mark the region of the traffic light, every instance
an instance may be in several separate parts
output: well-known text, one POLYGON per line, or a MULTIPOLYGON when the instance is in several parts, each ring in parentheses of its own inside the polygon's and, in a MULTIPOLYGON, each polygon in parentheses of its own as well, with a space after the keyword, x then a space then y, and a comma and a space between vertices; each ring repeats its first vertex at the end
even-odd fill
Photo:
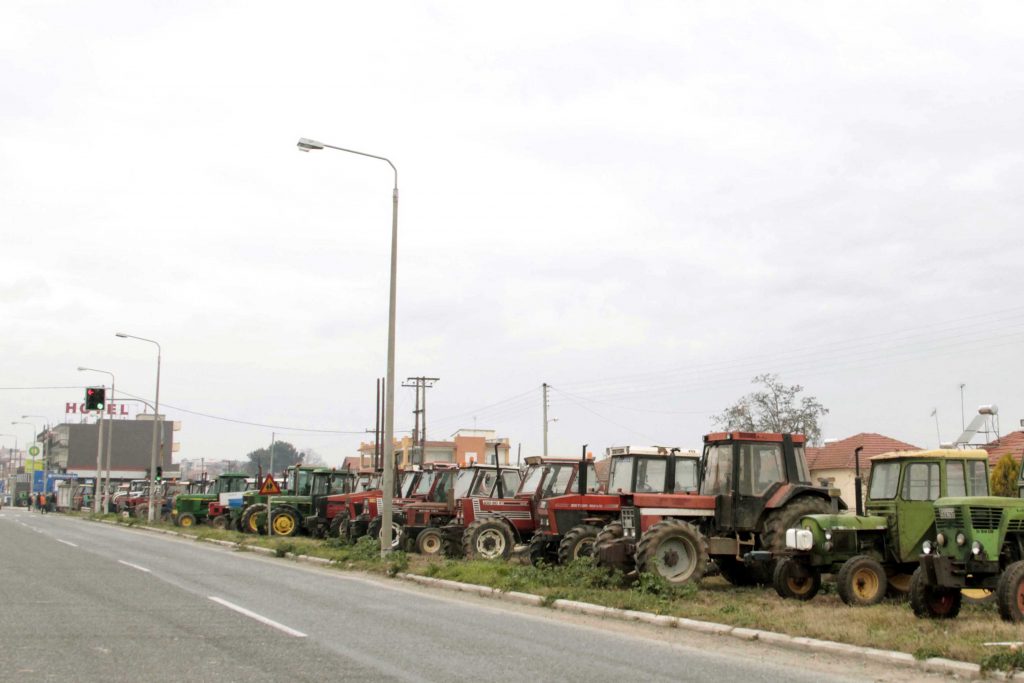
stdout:
POLYGON ((162 466, 157 466, 156 469, 156 481, 158 482, 162 481, 162 466))
POLYGON ((98 388, 92 387, 86 389, 85 405, 87 410, 95 410, 100 411, 104 410, 105 404, 105 388, 98 388))

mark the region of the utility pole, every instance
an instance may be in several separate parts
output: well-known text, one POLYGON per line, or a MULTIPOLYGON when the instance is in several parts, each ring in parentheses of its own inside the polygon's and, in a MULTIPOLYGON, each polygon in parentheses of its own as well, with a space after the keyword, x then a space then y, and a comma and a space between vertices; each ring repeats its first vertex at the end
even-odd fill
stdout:
POLYGON ((962 433, 966 428, 964 408, 964 389, 966 385, 965 383, 962 383, 958 386, 960 387, 961 403, 962 430, 962 433))
POLYGON ((546 458, 548 455, 548 409, 549 405, 548 392, 548 387, 547 383, 542 383, 543 407, 543 454, 546 458))
MULTIPOLYGON (((435 377, 409 377, 406 381, 414 384, 402 384, 402 387, 415 388, 416 392, 414 416, 415 414, 415 424, 412 438, 413 454, 418 446, 419 450, 419 464, 424 465, 426 436, 426 389, 430 388, 440 379, 435 377)), ((416 463, 414 458, 409 458, 410 464, 416 463)))

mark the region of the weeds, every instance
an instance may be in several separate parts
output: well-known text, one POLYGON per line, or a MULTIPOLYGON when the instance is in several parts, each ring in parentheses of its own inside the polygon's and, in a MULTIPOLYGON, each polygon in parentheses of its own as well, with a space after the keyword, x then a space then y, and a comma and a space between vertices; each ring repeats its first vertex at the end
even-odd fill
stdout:
POLYGON ((1008 650, 983 657, 980 662, 981 672, 984 675, 992 671, 1002 671, 1011 674, 1024 670, 1024 651, 1014 644, 1008 650))

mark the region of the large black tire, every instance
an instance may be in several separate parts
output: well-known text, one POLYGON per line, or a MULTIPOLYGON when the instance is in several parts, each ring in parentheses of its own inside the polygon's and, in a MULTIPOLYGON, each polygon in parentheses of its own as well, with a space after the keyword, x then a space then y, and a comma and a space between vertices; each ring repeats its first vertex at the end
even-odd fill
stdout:
POLYGON ((621 522, 611 522, 603 527, 598 534, 595 540, 594 544, 595 552, 602 544, 614 542, 624 536, 624 531, 621 522))
MULTIPOLYGON (((803 516, 813 514, 827 514, 831 512, 831 504, 822 498, 811 496, 802 496, 791 500, 781 508, 775 509, 766 515, 763 530, 761 536, 761 548, 777 554, 785 549, 785 537, 787 529, 797 527, 798 522, 803 516)), ((759 584, 769 585, 773 583, 776 560, 771 561, 758 563, 753 569, 753 574, 759 584)))
POLYGON ((419 532, 415 540, 415 551, 423 555, 433 556, 440 555, 442 546, 444 541, 444 537, 440 529, 436 527, 428 527, 419 532))
POLYGON ((240 520, 240 525, 242 533, 262 534, 266 532, 265 518, 266 514, 266 504, 257 503, 249 506, 242 512, 240 520), (263 519, 261 520, 261 514, 263 519))
POLYGON ((606 561, 600 551, 616 543, 620 543, 624 537, 624 531, 621 522, 611 522, 602 529, 595 540, 593 554, 596 566, 620 571, 624 574, 629 574, 635 570, 635 558, 631 557, 625 558, 624 564, 618 564, 606 561))
POLYGON ((558 563, 558 546, 553 535, 546 533, 535 533, 531 538, 529 544, 528 556, 531 564, 535 566, 546 565, 554 565, 558 563))
POLYGON ((220 515, 214 518, 210 523, 213 528, 224 530, 228 529, 230 525, 230 519, 228 515, 224 514, 225 515, 220 515))
POLYGON ((491 560, 495 559, 508 560, 511 555, 515 541, 515 537, 510 527, 503 519, 495 517, 484 517, 477 519, 466 528, 463 537, 463 549, 466 559, 482 559, 491 560))
POLYGON ((682 520, 668 519, 654 525, 645 532, 638 543, 636 551, 636 564, 639 571, 656 574, 673 584, 695 583, 700 581, 706 570, 708 561, 706 540, 696 527, 682 520))
POLYGON ((175 518, 175 525, 184 528, 191 528, 195 526, 197 522, 195 515, 191 513, 182 513, 175 518))
POLYGON ((756 585, 759 581, 759 576, 757 570, 747 566, 742 562, 733 557, 716 557, 714 561, 721 574, 731 585, 739 587, 756 585))
POLYGON ((837 590, 839 596, 844 603, 851 606, 868 606, 878 604, 885 598, 888 587, 887 575, 880 563, 870 556, 858 555, 846 561, 842 566, 836 576, 837 590))
POLYGON ((583 524, 572 528, 564 535, 558 546, 557 555, 559 564, 565 565, 581 557, 592 557, 594 550, 594 546, 601 529, 593 525, 583 524))
MULTIPOLYGON (((403 535, 404 527, 402 521, 399 517, 395 516, 392 521, 392 535, 391 550, 399 550, 403 541, 403 535)), ((377 517, 369 522, 366 535, 380 542, 382 531, 382 517, 377 517)))
POLYGON ((272 534, 276 536, 289 537, 297 535, 302 527, 302 519, 300 513, 294 508, 290 506, 282 505, 280 506, 272 506, 270 524, 272 534))
POLYGON ((818 569, 804 565, 790 558, 782 558, 777 562, 773 576, 773 586, 780 597, 793 600, 808 601, 814 598, 821 588, 821 575, 818 569))
POLYGON ((1024 561, 1019 561, 1008 565, 999 578, 996 591, 996 600, 1000 616, 1003 620, 1013 622, 1021 622, 1024 618, 1024 561))
POLYGON ((920 567, 913 572, 910 587, 910 604, 915 615, 920 618, 943 619, 951 619, 956 617, 960 610, 962 599, 960 589, 932 586, 928 585, 923 571, 920 567))
POLYGON ((328 536, 332 538, 338 538, 344 541, 351 541, 349 524, 350 520, 349 516, 347 512, 342 512, 333 518, 329 527, 328 536))

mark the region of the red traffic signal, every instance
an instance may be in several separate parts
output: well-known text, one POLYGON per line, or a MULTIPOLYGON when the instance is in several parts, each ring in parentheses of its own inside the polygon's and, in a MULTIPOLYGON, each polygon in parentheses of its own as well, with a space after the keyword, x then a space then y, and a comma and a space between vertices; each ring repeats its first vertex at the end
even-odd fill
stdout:
POLYGON ((93 388, 86 388, 85 404, 87 410, 93 410, 102 411, 105 406, 105 388, 93 388))

